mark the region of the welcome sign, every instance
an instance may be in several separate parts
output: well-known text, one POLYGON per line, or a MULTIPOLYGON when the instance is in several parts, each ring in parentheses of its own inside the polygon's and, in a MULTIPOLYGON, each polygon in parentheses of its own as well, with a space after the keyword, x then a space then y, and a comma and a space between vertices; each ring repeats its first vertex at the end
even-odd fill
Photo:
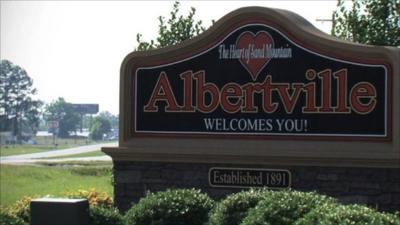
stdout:
POLYGON ((362 45, 337 39, 321 32, 299 16, 289 11, 259 7, 245 7, 227 14, 201 35, 176 45, 149 51, 133 52, 127 55, 121 65, 120 82, 120 118, 118 147, 101 148, 113 159, 114 169, 116 205, 121 209, 127 209, 149 191, 154 192, 173 187, 196 188, 222 199, 226 194, 250 187, 289 188, 296 190, 314 190, 334 196, 343 196, 346 201, 354 196, 352 203, 366 203, 388 209, 398 208, 398 174, 400 158, 400 48, 362 45))
POLYGON ((249 19, 227 29, 219 38, 189 54, 135 66, 132 71, 133 98, 132 109, 132 135, 179 135, 223 137, 230 136, 272 138, 282 137, 306 139, 310 138, 333 139, 331 138, 391 140, 391 66, 385 62, 369 61, 358 58, 344 57, 308 46, 295 38, 290 32, 265 20, 249 19))

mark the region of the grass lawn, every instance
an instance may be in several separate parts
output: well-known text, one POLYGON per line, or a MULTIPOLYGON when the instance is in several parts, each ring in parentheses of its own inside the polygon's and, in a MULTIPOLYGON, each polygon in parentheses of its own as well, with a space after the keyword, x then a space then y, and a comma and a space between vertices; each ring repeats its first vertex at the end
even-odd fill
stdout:
POLYGON ((61 196, 66 192, 77 191, 81 189, 87 190, 94 189, 100 192, 106 192, 112 196, 113 196, 113 188, 111 182, 111 170, 112 166, 111 162, 91 162, 78 165, 74 161, 74 166, 67 162, 60 164, 49 164, 37 166, 23 166, 1 165, 0 168, 0 178, 1 182, 0 193, 0 206, 8 206, 25 196, 44 196, 46 195, 61 196))
MULTIPOLYGON (((26 145, 11 145, 7 146, 2 146, 0 150, 0 156, 6 156, 17 155, 35 153, 47 151, 54 149, 55 149, 54 146, 44 146, 26 145)), ((57 148, 60 149, 62 148, 57 148)))

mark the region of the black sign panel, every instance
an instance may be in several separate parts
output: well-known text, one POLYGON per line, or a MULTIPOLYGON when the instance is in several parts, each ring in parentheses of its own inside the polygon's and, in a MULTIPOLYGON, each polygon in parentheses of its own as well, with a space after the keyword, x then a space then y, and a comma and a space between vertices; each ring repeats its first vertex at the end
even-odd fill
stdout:
POLYGON ((288 170, 266 169, 242 168, 211 168, 209 171, 209 182, 210 186, 217 187, 230 187, 234 188, 253 187, 284 188, 289 188, 291 185, 291 175, 288 170))
POLYGON ((265 138, 273 138, 279 136, 307 138, 372 138, 386 140, 390 138, 388 124, 389 107, 388 98, 388 73, 389 69, 387 65, 340 58, 310 49, 290 38, 288 34, 267 24, 257 23, 250 23, 231 29, 224 37, 205 49, 200 49, 192 55, 176 60, 158 64, 138 67, 133 72, 134 79, 133 134, 179 135, 234 136, 259 136, 265 138))

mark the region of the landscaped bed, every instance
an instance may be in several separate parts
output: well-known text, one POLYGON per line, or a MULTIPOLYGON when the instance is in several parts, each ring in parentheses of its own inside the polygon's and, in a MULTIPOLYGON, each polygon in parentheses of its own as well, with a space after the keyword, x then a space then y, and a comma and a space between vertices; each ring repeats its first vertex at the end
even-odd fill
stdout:
MULTIPOLYGON (((342 205, 332 198, 312 192, 301 192, 288 190, 282 191, 273 191, 262 189, 253 189, 230 195, 220 201, 213 200, 206 194, 194 189, 172 189, 163 192, 151 193, 134 205, 125 213, 121 213, 114 207, 112 199, 106 194, 93 191, 81 191, 65 193, 64 197, 88 199, 90 204, 89 216, 91 225, 148 225, 152 224, 175 225, 302 225, 400 225, 400 213, 384 213, 359 205, 342 205)), ((13 206, 1 210, 2 224, 28 225, 29 221, 29 204, 30 198, 25 198, 13 206)))

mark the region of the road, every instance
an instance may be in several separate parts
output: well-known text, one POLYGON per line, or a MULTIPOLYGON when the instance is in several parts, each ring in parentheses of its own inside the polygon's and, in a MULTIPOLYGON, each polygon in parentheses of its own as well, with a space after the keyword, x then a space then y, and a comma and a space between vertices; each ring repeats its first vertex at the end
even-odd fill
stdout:
POLYGON ((48 162, 71 161, 108 161, 112 159, 108 156, 91 157, 75 158, 51 159, 44 159, 42 158, 55 157, 59 157, 63 156, 90 152, 95 151, 103 147, 108 147, 117 146, 118 144, 116 141, 111 143, 107 143, 92 145, 81 146, 67 149, 59 150, 51 150, 44 152, 28 154, 10 156, 0 157, 0 164, 26 164, 38 162, 48 162))

